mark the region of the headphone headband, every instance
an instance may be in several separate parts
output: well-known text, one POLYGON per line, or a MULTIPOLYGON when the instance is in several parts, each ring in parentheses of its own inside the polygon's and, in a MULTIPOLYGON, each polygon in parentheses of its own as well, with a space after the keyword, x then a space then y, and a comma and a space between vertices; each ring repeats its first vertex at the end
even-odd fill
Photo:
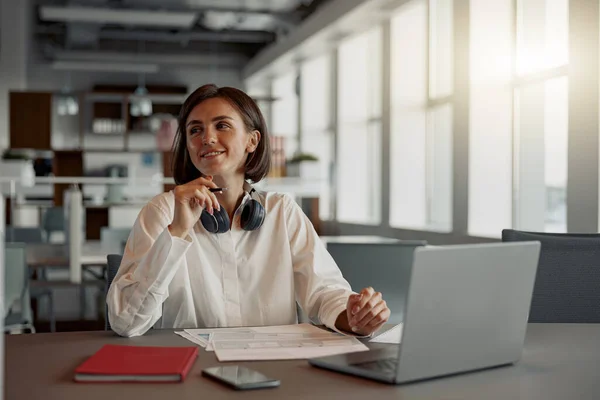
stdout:
MULTIPOLYGON (((244 189, 250 198, 243 202, 240 218, 242 229, 249 231, 257 229, 262 225, 265 217, 265 210, 259 200, 253 195, 258 193, 249 183, 245 182, 244 189), (250 190, 247 190, 249 186, 250 190)), ((212 215, 203 209, 200 220, 205 229, 212 233, 226 233, 230 228, 230 224, 229 216, 223 207, 219 211, 214 210, 212 215)))

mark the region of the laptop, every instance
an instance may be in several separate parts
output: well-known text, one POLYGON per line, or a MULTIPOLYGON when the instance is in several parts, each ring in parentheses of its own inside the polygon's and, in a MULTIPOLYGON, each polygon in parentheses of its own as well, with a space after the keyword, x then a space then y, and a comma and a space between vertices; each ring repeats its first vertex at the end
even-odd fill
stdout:
POLYGON ((375 350, 312 359, 308 362, 314 366, 394 384, 400 384, 515 363, 520 359, 524 341, 540 249, 540 241, 523 242, 416 247, 405 308, 401 345, 387 345, 375 350))

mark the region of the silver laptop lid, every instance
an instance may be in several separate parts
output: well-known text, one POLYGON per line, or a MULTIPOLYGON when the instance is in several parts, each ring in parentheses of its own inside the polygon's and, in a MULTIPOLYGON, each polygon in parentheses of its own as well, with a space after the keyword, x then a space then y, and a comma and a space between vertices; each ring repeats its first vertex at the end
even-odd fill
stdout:
POLYGON ((520 358, 525 335, 540 247, 540 242, 505 243, 420 247, 416 248, 404 319, 404 328, 396 377, 398 383, 512 363, 520 358))

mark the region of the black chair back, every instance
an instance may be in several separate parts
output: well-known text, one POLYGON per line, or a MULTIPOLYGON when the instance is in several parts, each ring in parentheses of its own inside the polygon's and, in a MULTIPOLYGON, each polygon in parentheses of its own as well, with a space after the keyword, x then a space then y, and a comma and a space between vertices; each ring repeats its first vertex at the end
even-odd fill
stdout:
POLYGON ((541 242, 540 258, 535 283, 529 318, 529 322, 564 323, 600 323, 600 234, 567 234, 528 232, 508 229, 502 231, 502 241, 507 242, 536 240, 541 242))

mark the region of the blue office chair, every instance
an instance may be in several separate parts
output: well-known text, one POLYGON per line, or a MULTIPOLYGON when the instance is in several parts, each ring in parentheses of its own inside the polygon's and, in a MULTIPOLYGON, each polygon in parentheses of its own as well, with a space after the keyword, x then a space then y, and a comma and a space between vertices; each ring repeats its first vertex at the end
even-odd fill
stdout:
POLYGON ((109 289, 119 269, 122 259, 122 255, 114 254, 108 254, 107 257, 106 282, 105 289, 105 299, 104 303, 105 307, 105 330, 111 330, 111 329, 108 317, 108 310, 106 302, 106 298, 109 289))
POLYGON ((42 220, 42 227, 46 234, 46 241, 51 243, 51 237, 54 232, 64 232, 65 220, 64 211, 63 207, 58 206, 46 209, 43 215, 42 220))
POLYGON ((541 241, 541 249, 529 318, 529 322, 564 323, 600 323, 600 234, 569 234, 530 232, 506 229, 501 232, 503 242, 526 241, 541 241))

